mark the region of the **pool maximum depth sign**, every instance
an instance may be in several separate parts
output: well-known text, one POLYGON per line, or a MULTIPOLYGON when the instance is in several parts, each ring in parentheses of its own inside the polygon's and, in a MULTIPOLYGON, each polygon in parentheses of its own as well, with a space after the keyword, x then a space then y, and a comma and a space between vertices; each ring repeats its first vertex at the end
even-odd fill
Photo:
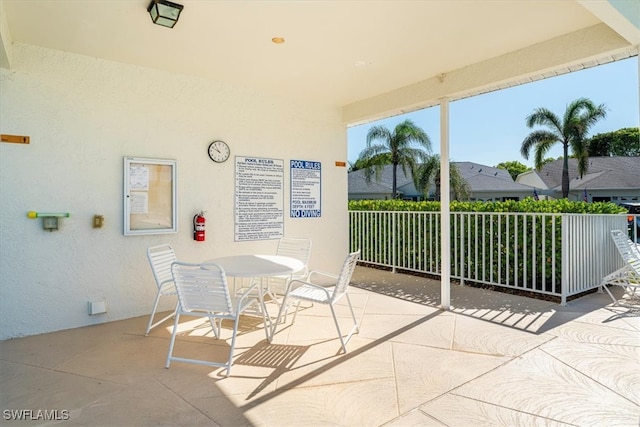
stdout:
POLYGON ((314 218, 321 217, 321 162, 298 160, 290 160, 290 217, 295 218, 314 218))

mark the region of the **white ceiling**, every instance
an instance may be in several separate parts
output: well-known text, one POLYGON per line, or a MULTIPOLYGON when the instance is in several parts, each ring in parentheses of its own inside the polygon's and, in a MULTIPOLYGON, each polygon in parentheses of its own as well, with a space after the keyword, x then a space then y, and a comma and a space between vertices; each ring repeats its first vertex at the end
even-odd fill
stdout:
POLYGON ((426 105, 443 95, 464 96, 531 80, 555 73, 637 54, 640 32, 636 22, 615 7, 619 1, 538 1, 530 0, 508 1, 352 1, 340 0, 256 1, 174 0, 185 7, 175 28, 169 29, 153 24, 146 10, 149 0, 2 0, 2 54, 6 67, 11 65, 11 43, 22 43, 226 82, 233 85, 304 101, 343 107, 346 119, 351 122, 426 105), (285 37, 285 44, 273 44, 271 38, 285 37), (446 81, 450 86, 433 87, 446 81))

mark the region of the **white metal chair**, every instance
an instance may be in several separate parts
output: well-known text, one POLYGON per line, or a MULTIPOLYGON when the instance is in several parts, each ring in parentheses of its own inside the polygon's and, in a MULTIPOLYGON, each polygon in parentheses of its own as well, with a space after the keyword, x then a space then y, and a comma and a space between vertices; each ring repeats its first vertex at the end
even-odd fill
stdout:
POLYGON ((177 260, 174 250, 169 244, 164 244, 147 248, 147 256, 154 278, 157 287, 157 291, 154 303, 149 320, 145 335, 149 334, 150 330, 162 323, 175 314, 175 308, 174 312, 154 323, 154 318, 158 305, 159 301, 162 296, 175 296, 176 292, 171 272, 171 264, 177 260))
POLYGON ((287 303, 292 300, 296 303, 296 310, 293 317, 292 325, 295 321, 300 301, 308 301, 329 306, 336 327, 343 351, 347 353, 346 345, 353 334, 358 332, 358 324, 348 293, 349 285, 360 254, 360 250, 349 254, 345 260, 339 275, 316 271, 311 271, 308 276, 308 280, 304 280, 296 279, 289 281, 286 293, 280 308, 274 328, 280 323, 280 317, 287 308, 287 303), (346 339, 343 337, 335 310, 335 305, 344 297, 345 297, 349 307, 354 325, 347 335, 346 339), (313 282, 313 279, 317 276, 322 276, 331 280, 333 286, 326 287, 313 282))
MULTIPOLYGON (((253 298, 249 295, 259 284, 252 285, 244 294, 236 296, 232 295, 229 289, 224 271, 219 265, 211 263, 201 264, 195 264, 180 262, 174 262, 171 269, 177 292, 179 303, 176 313, 175 320, 166 362, 166 368, 169 368, 171 361, 177 361, 226 368, 226 376, 230 375, 240 315, 253 304, 258 303, 262 306, 262 313, 266 312, 262 298, 253 298), (230 346, 228 360, 224 363, 172 356, 180 317, 184 315, 208 318, 216 338, 221 338, 221 324, 224 319, 232 320, 234 324, 230 346)), ((265 334, 269 340, 269 335, 266 320, 263 314, 263 321, 265 325, 265 334)))
POLYGON ((626 233, 620 230, 612 230, 611 233, 612 238, 625 264, 623 267, 608 275, 602 279, 601 286, 609 295, 613 301, 615 305, 623 305, 620 301, 613 296, 607 285, 616 285, 622 287, 624 291, 623 300, 625 296, 630 300, 638 299, 639 295, 636 293, 640 288, 640 255, 635 244, 630 241, 626 233))
POLYGON ((280 238, 276 251, 276 255, 281 256, 286 256, 300 260, 305 265, 302 269, 289 276, 277 276, 268 278, 268 288, 267 292, 272 299, 277 303, 277 295, 284 295, 287 288, 288 281, 294 279, 305 280, 310 272, 308 266, 311 254, 312 241, 308 238, 280 238))

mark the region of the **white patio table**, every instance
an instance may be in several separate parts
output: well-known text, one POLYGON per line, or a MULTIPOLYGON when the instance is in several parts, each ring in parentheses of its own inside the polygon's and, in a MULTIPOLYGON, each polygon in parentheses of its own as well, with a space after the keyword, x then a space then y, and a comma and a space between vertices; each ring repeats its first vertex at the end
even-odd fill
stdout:
MULTIPOLYGON (((259 298, 264 302, 264 295, 266 291, 265 286, 264 278, 279 276, 287 276, 304 268, 303 262, 297 259, 291 257, 274 255, 236 255, 205 260, 202 264, 203 269, 210 263, 220 265, 228 277, 239 278, 260 278, 260 287, 259 298)), ((270 342, 272 338, 274 326, 268 311, 265 316, 269 324, 266 334, 270 342)))

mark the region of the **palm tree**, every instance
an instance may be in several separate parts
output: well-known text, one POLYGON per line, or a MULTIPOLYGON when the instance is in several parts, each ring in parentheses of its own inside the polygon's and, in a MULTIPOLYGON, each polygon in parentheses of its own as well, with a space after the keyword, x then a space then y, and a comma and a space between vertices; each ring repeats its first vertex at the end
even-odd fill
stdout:
MULTIPOLYGON (((421 191, 425 198, 428 198, 428 192, 433 181, 435 188, 435 199, 439 201, 441 194, 440 159, 438 154, 432 156, 418 168, 417 172, 414 176, 414 183, 417 189, 421 191)), ((450 187, 453 192, 454 200, 464 200, 469 198, 470 194, 470 188, 468 183, 462 176, 455 164, 450 163, 450 187)))
POLYGON ((568 169, 569 147, 577 160, 578 172, 581 177, 587 172, 588 166, 587 135, 589 128, 602 118, 606 117, 606 109, 603 103, 597 106, 587 98, 579 98, 568 105, 562 120, 547 108, 538 108, 526 118, 527 127, 531 128, 536 125, 546 126, 547 130, 535 130, 524 139, 520 151, 524 158, 528 160, 531 149, 535 148, 535 166, 539 171, 542 166, 545 156, 552 146, 559 142, 563 145, 562 197, 567 199, 569 191, 569 176, 568 169))
POLYGON ((349 172, 354 172, 361 169, 365 169, 373 164, 373 163, 380 162, 383 164, 391 164, 391 156, 389 152, 385 152, 387 153, 382 153, 366 159, 359 158, 354 162, 349 162, 350 167, 349 168, 349 172), (382 159, 379 158, 382 157, 382 159))
POLYGON ((431 148, 431 142, 427 134, 419 127, 408 119, 395 126, 393 133, 384 126, 380 125, 370 128, 367 135, 367 147, 361 152, 357 161, 364 165, 364 177, 369 182, 374 172, 378 180, 385 165, 393 164, 392 183, 392 196, 397 198, 397 167, 401 166, 406 176, 408 167, 414 176, 418 165, 428 159, 431 148))

